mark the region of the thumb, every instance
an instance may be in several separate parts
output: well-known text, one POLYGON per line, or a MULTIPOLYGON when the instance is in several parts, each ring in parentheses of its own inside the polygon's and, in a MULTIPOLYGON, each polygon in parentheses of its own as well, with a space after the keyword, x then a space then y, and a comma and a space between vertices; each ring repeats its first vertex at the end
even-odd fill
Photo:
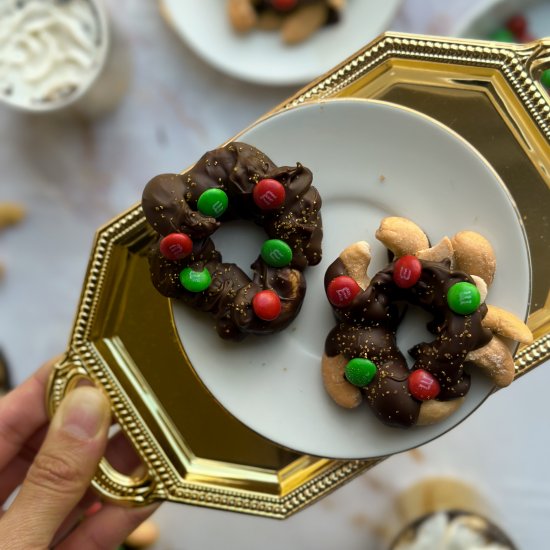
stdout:
POLYGON ((106 446, 110 421, 109 402, 100 390, 90 387, 80 387, 69 393, 61 404, 52 421, 45 440, 29 470, 18 495, 0 523, 0 534, 16 542, 18 548, 45 548, 49 546, 55 534, 64 520, 81 499, 89 486, 106 446))

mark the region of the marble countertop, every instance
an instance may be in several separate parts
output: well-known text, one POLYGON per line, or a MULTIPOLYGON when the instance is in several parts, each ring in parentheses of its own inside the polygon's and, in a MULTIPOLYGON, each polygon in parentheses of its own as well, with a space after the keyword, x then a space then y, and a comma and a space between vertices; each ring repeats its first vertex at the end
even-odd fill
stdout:
MULTIPOLYGON (((132 62, 130 88, 115 112, 93 121, 30 116, 0 107, 1 151, 0 201, 17 201, 29 210, 25 222, 0 234, 0 258, 8 270, 0 286, 0 345, 12 368, 15 382, 19 383, 45 360, 62 352, 67 343, 96 228, 138 201, 145 181, 157 173, 179 171, 210 149, 227 140, 296 90, 288 87, 265 87, 242 82, 217 72, 189 50, 167 26, 159 14, 156 3, 146 0, 111 0, 106 3, 127 44, 132 62)), ((181 550, 228 548, 251 549, 262 548, 374 550, 385 548, 389 513, 393 508, 396 493, 425 476, 453 476, 473 485, 487 498, 489 510, 522 548, 541 548, 542 541, 550 540, 550 485, 544 478, 550 445, 550 412, 546 405, 550 369, 541 367, 515 383, 512 390, 497 393, 474 415, 450 433, 416 451, 395 456, 285 522, 181 505, 164 505, 155 517, 162 534, 155 548, 181 550)), ((407 0, 390 26, 392 30, 439 34, 449 33, 455 21, 478 0, 407 0)))

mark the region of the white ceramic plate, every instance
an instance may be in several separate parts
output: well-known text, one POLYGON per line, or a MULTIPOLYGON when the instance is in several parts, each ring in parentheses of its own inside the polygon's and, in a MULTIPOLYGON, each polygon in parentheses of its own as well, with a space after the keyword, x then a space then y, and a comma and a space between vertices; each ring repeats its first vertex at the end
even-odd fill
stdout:
POLYGON ((226 12, 226 0, 161 0, 161 6, 168 19, 184 40, 198 55, 221 71, 246 81, 274 85, 286 85, 303 84, 321 75, 364 46, 386 29, 402 0, 350 0, 338 24, 324 28, 302 44, 291 46, 285 46, 276 32, 255 31, 241 37, 233 31, 226 12))
MULTIPOLYGON (((285 332, 265 337, 249 337, 241 343, 224 342, 215 334, 211 317, 174 303, 174 316, 182 344, 201 381, 230 413, 256 432, 281 445, 307 454, 346 459, 375 457, 396 453, 422 444, 444 433, 471 413, 493 389, 486 378, 476 375, 464 405, 454 416, 434 426, 404 430, 389 428, 379 422, 365 404, 352 411, 340 408, 327 396, 321 381, 320 364, 326 336, 335 323, 323 289, 324 272, 344 247, 359 240, 368 240, 374 253, 370 271, 371 276, 387 263, 386 250, 373 236, 382 218, 389 215, 407 216, 421 225, 434 243, 465 228, 481 232, 493 243, 498 259, 498 272, 488 300, 525 318, 530 292, 530 261, 523 226, 510 196, 495 172, 468 143, 435 121, 413 111, 380 102, 361 100, 333 100, 304 106, 270 117, 245 132, 239 139, 263 150, 279 165, 301 162, 310 168, 323 199, 322 213, 325 233, 322 264, 306 270, 308 289, 301 313, 285 332)), ((213 237, 225 261, 234 262, 245 268, 255 259, 266 234, 252 223, 236 222, 224 225, 213 237)), ((403 351, 424 339, 433 339, 413 312, 407 316, 398 333, 398 341, 403 351)))
POLYGON ((516 14, 522 14, 526 17, 530 34, 536 38, 544 37, 550 35, 550 2, 543 0, 484 0, 479 2, 460 19, 456 23, 450 34, 454 36, 486 39, 494 32, 504 25, 507 19, 516 14))

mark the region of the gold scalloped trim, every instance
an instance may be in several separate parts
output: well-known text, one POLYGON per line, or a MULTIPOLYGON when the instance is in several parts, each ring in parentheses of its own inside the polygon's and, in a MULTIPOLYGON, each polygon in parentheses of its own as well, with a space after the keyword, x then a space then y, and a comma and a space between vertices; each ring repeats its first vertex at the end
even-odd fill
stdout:
POLYGON ((550 142, 550 106, 538 86, 529 74, 531 69, 540 70, 540 65, 550 63, 550 41, 539 41, 525 45, 512 45, 489 47, 485 41, 467 41, 458 39, 416 38, 410 35, 395 33, 385 33, 338 67, 328 76, 313 84, 310 88, 306 88, 284 105, 285 109, 307 102, 327 98, 334 96, 389 59, 398 59, 478 66, 497 69, 502 73, 514 90, 545 137, 550 142))

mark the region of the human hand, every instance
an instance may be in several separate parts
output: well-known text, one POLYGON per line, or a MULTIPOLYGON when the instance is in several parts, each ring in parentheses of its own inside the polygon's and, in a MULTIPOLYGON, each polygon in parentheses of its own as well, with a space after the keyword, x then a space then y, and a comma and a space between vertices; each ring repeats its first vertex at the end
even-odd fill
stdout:
POLYGON ((0 501, 3 505, 18 487, 19 492, 9 507, 0 515, 0 547, 4 550, 40 550, 54 547, 59 550, 106 549, 115 548, 142 522, 155 510, 157 506, 129 509, 105 503, 97 513, 84 518, 84 513, 99 499, 89 488, 101 457, 112 454, 112 465, 123 471, 137 467, 139 461, 120 432, 109 441, 110 411, 108 400, 100 390, 90 387, 78 387, 66 396, 49 424, 44 397, 47 382, 53 363, 49 363, 39 370, 20 386, 0 399, 0 501))

